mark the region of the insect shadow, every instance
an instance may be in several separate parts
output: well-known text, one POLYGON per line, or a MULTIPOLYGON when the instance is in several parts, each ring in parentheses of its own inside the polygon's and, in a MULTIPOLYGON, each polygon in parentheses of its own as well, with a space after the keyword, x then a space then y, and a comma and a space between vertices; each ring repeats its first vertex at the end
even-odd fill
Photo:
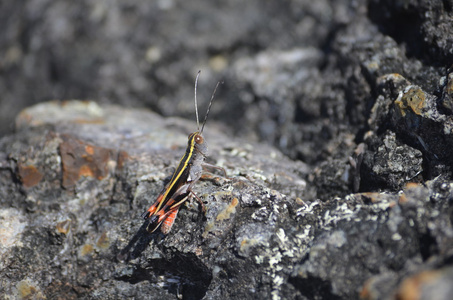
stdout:
MULTIPOLYGON (((193 253, 184 253, 176 251, 165 258, 157 258, 143 265, 140 263, 134 265, 132 273, 126 275, 122 273, 117 275, 116 279, 134 284, 143 281, 147 281, 156 284, 162 284, 162 288, 170 294, 174 294, 178 299, 197 300, 202 299, 206 294, 212 280, 212 273, 204 263, 193 253), (162 282, 160 277, 164 278, 162 282)), ((159 243, 165 238, 165 235, 159 231, 151 233, 147 231, 148 222, 146 220, 130 241, 126 247, 117 254, 118 261, 127 262, 136 258, 147 248, 151 241, 159 243)))
POLYGON ((140 256, 143 251, 147 248, 151 241, 153 241, 156 243, 160 243, 166 237, 162 232, 158 231, 151 233, 148 232, 147 229, 149 222, 145 221, 129 242, 127 246, 122 249, 117 255, 118 261, 122 261, 127 262, 136 258, 140 256))
MULTIPOLYGON (((152 241, 156 244, 160 244, 165 239, 167 235, 161 232, 160 228, 153 232, 149 232, 150 219, 144 221, 142 225, 130 240, 128 244, 118 253, 116 257, 118 261, 127 262, 136 258, 140 256, 142 252, 146 250, 146 249, 152 241)), ((200 204, 196 222, 197 222, 199 226, 207 219, 200 204)), ((188 197, 184 195, 180 197, 182 198, 188 197)))

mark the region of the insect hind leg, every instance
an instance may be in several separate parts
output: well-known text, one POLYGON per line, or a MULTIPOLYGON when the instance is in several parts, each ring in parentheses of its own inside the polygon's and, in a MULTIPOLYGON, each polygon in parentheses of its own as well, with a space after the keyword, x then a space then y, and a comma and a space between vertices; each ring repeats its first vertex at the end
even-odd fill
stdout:
POLYGON ((216 169, 222 172, 223 173, 223 177, 229 180, 233 179, 231 178, 227 175, 226 170, 222 167, 217 166, 207 163, 203 163, 202 166, 204 168, 209 168, 216 169))
POLYGON ((161 232, 166 235, 169 233, 175 221, 177 215, 179 211, 179 206, 174 209, 170 210, 169 214, 168 215, 162 223, 161 228, 161 232))
POLYGON ((195 198, 199 203, 201 205, 203 213, 206 213, 207 210, 206 207, 201 199, 191 190, 190 191, 190 192, 195 198))

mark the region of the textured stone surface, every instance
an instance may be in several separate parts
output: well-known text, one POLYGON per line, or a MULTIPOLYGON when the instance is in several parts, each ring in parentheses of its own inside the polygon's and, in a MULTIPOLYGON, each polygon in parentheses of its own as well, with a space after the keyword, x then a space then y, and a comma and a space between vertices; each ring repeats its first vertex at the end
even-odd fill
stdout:
MULTIPOLYGON (((423 184, 407 183, 402 193, 360 193, 322 201, 311 197, 304 179, 318 172, 299 162, 290 161, 270 146, 251 144, 224 136, 213 121, 205 130, 211 152, 211 162, 226 168, 231 180, 209 174, 196 186, 195 191, 205 202, 207 213, 203 215, 195 201, 187 203, 179 214, 173 229, 168 236, 146 233, 139 215, 153 202, 184 149, 187 129, 195 126, 195 122, 162 118, 151 112, 140 110, 127 110, 113 106, 98 106, 91 102, 66 101, 40 104, 23 111, 18 117, 19 130, 15 135, 3 138, 0 143, 5 159, 2 163, 2 171, 11 174, 9 183, 5 177, 0 188, 3 194, 11 189, 11 197, 3 198, 2 229, 2 272, 10 277, 2 280, 3 293, 25 298, 29 295, 40 298, 56 296, 93 298, 144 297, 149 296, 167 298, 181 297, 189 299, 278 297, 287 299, 304 298, 356 298, 359 294, 375 300, 390 296, 395 292, 403 296, 417 278, 405 277, 418 270, 431 269, 437 274, 420 289, 420 294, 433 292, 431 286, 440 285, 450 276, 448 271, 434 271, 448 259, 453 240, 453 229, 451 225, 451 199, 453 183, 439 177, 423 184), (24 175, 22 164, 40 174, 38 181, 24 175), (58 113, 62 120, 47 119, 46 111, 58 113), (96 122, 90 122, 93 107, 99 114, 96 122), (386 290, 379 286, 383 280, 388 284, 386 290), (80 111, 75 119, 74 110, 80 111)), ((379 158, 388 166, 407 166, 399 157, 410 155, 410 151, 397 151, 398 155, 379 158)), ((386 136, 383 143, 392 150, 395 134, 386 136)), ((404 182, 404 178, 398 177, 402 170, 397 168, 394 178, 404 182)))
POLYGON ((452 222, 452 77, 452 6, 449 1, 306 1, 158 1, 41 1, 5 1, 0 4, 0 96, 0 294, 14 298, 115 299, 119 298, 194 299, 326 299, 449 299, 453 242, 452 222), (169 236, 147 235, 138 216, 154 201, 183 152, 188 134, 196 128, 193 115, 193 80, 198 69, 202 69, 198 90, 201 115, 217 80, 226 82, 219 88, 205 132, 211 149, 210 162, 226 168, 233 181, 209 174, 195 188, 208 208, 204 217, 196 203, 189 202, 183 207, 169 236), (21 109, 50 99, 94 99, 89 101, 52 102, 21 109))
MULTIPOLYGON (((143 231, 139 216, 154 200, 184 151, 189 128, 196 128, 195 123, 178 119, 163 119, 150 111, 128 110, 114 106, 99 106, 95 103, 74 101, 58 102, 54 101, 25 109, 17 118, 18 130, 16 134, 2 139, 0 143, 2 153, 6 154, 2 170, 18 180, 3 181, 1 190, 14 189, 14 197, 4 198, 3 206, 17 208, 5 208, 2 220, 2 272, 11 276, 1 286, 4 293, 26 298, 13 286, 18 285, 32 295, 66 295, 67 291, 61 288, 69 285, 75 297, 102 298, 115 296, 114 289, 121 289, 118 297, 145 297, 146 293, 165 298, 172 294, 198 299, 209 293, 209 289, 233 285, 214 276, 212 272, 233 273, 232 267, 247 268, 254 252, 261 262, 274 255, 281 256, 279 248, 272 253, 266 251, 277 239, 286 250, 284 229, 277 225, 288 219, 288 207, 295 205, 296 192, 303 190, 306 184, 302 176, 310 170, 304 163, 289 160, 273 147, 230 140, 213 124, 208 124, 205 131, 214 163, 227 169, 231 180, 207 174, 194 191, 206 202, 207 212, 205 217, 194 203, 190 203, 180 212, 171 234, 164 239, 159 233, 151 235, 143 231), (150 285, 142 290, 131 288, 143 280, 150 285), (92 110, 96 111, 96 122, 92 121, 92 110), (27 275, 28 281, 16 281, 27 275), (52 112, 60 117, 51 119, 52 112), (121 288, 125 282, 130 287, 121 288)), ((254 282, 247 282, 248 286, 234 292, 245 295, 254 287, 254 282)), ((290 251, 292 257, 300 257, 299 249, 294 244, 290 251)), ((274 280, 278 272, 260 275, 269 280, 274 280)), ((259 294, 271 293, 271 284, 264 289, 255 291, 259 294)), ((223 295, 212 291, 214 297, 223 295)))

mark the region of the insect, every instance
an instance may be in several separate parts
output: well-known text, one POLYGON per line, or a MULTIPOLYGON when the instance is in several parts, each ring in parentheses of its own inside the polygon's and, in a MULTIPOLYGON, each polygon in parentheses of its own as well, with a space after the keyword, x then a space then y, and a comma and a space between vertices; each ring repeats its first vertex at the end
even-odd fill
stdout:
POLYGON ((202 201, 191 189, 201 177, 203 167, 210 167, 222 170, 226 177, 226 173, 224 169, 204 162, 208 152, 208 147, 203 135, 203 131, 215 94, 220 82, 218 82, 211 97, 210 102, 200 131, 199 123, 197 101, 196 95, 198 79, 200 72, 199 70, 195 82, 195 107, 197 123, 197 131, 192 133, 188 137, 188 144, 185 154, 181 159, 169 182, 163 189, 156 200, 142 216, 145 220, 150 219, 146 231, 153 232, 160 227, 162 233, 166 235, 170 232, 181 205, 188 199, 190 195, 193 195, 201 205, 204 213, 206 209, 202 201))

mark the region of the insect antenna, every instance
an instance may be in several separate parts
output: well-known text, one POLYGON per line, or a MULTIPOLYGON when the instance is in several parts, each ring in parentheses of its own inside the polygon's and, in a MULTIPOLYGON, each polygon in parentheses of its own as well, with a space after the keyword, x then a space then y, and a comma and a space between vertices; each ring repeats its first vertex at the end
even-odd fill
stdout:
POLYGON ((203 122, 202 128, 200 132, 201 133, 202 133, 209 114, 214 97, 218 87, 222 82, 223 85, 223 81, 219 81, 216 85, 216 86, 211 97, 209 105, 203 122))
POLYGON ((195 98, 195 108, 197 124, 197 130, 199 133, 199 118, 198 113, 197 96, 197 86, 199 75, 200 77, 201 70, 199 70, 196 77, 194 90, 195 98))

